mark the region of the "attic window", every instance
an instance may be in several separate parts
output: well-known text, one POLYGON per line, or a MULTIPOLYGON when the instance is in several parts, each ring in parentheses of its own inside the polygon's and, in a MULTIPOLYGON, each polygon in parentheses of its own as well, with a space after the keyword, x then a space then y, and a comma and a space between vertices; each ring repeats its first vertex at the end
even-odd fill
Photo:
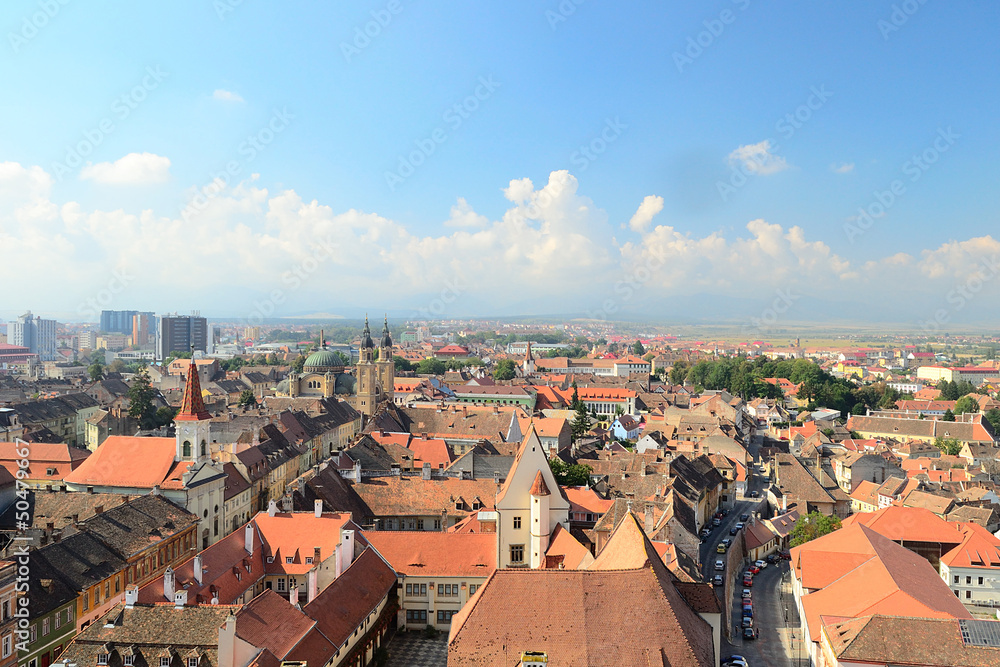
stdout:
POLYGON ((128 655, 123 656, 123 664, 127 667, 132 667, 135 663, 135 655, 134 654, 128 655))
POLYGON ((306 557, 305 560, 306 564, 313 564, 313 557, 306 557))
POLYGON ((274 562, 274 557, 272 556, 268 556, 267 559, 267 563, 269 563, 269 564, 274 562))
POLYGON ((108 665, 109 661, 109 654, 102 652, 97 655, 97 665, 108 665))
POLYGON ((46 474, 50 476, 56 475, 57 473, 57 469, 55 468, 47 468, 46 470, 46 474))
POLYGON ((286 557, 285 559, 285 563, 288 564, 292 564, 293 562, 293 557, 286 557))

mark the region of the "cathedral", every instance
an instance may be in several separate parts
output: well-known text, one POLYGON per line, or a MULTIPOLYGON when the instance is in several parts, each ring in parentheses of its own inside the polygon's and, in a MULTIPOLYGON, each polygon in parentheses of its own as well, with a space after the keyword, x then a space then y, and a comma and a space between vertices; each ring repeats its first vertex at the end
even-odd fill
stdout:
POLYGON ((353 369, 346 368, 338 355, 328 350, 322 331, 319 349, 306 359, 302 373, 292 373, 278 385, 277 395, 292 397, 337 397, 344 400, 361 413, 370 416, 375 412, 380 403, 393 400, 394 379, 393 345, 386 318, 377 350, 371 335, 367 316, 360 344, 360 359, 353 369))

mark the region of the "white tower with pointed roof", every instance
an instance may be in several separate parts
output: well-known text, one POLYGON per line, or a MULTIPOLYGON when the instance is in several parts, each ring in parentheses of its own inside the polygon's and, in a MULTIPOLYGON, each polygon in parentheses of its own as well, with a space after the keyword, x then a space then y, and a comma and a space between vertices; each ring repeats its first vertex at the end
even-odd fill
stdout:
POLYGON ((569 529, 569 502, 558 485, 550 468, 547 457, 535 430, 531 424, 520 446, 510 471, 497 496, 496 505, 498 516, 498 567, 542 567, 551 534, 557 524, 562 524, 565 529, 569 529))

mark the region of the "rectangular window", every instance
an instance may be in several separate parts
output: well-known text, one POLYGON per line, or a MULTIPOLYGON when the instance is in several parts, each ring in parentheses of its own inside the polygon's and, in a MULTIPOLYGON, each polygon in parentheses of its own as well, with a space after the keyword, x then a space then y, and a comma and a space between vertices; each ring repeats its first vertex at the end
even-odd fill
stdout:
POLYGON ((959 585, 960 579, 959 575, 955 575, 954 578, 954 583, 959 585))
POLYGON ((42 635, 43 637, 49 634, 50 622, 50 618, 45 618, 42 622, 42 635))
POLYGON ((971 591, 969 590, 967 590, 965 595, 966 599, 970 599, 971 597, 971 591))
POLYGON ((418 530, 424 530, 424 520, 422 519, 417 519, 416 523, 417 529, 418 530))
POLYGON ((407 596, 413 595, 412 594, 412 584, 406 584, 405 591, 407 596))
POLYGON ((187 659, 187 667, 198 667, 198 658, 195 657, 191 657, 187 659))
POLYGON ((426 596, 427 594, 427 584, 420 584, 420 595, 422 596, 426 596))
POLYGON ((426 623, 427 618, 427 614, 426 610, 407 610, 407 622, 420 623, 426 623))
POLYGON ((520 529, 521 527, 521 517, 519 516, 514 516, 513 519, 513 528, 516 529, 520 529))
POLYGON ((285 579, 283 578, 278 578, 277 581, 277 590, 280 591, 284 591, 285 589, 285 579))
POLYGON ((972 581, 972 577, 970 576, 966 576, 966 583, 967 585, 971 585, 972 581))
POLYGON ((12 635, 8 634, 3 637, 2 642, 2 657, 6 658, 10 656, 12 652, 12 635))
POLYGON ((160 667, 169 667, 170 663, 170 658, 168 657, 160 657, 159 659, 159 663, 160 667))
POLYGON ((437 617, 438 623, 450 623, 453 615, 457 612, 453 611, 447 610, 438 610, 437 617))
POLYGON ((123 658, 123 663, 125 667, 133 667, 135 663, 135 655, 124 655, 123 658))
POLYGON ((105 653, 99 653, 97 657, 97 665, 108 665, 109 654, 105 653))
POLYGON ((524 563, 524 545, 510 545, 510 559, 511 563, 524 563))
POLYGON ((293 562, 293 557, 286 557, 285 560, 286 564, 292 564, 293 562))
POLYGON ((978 577, 978 585, 982 586, 984 583, 984 578, 982 577, 978 577))
POLYGON ((61 611, 54 614, 54 629, 58 630, 62 623, 62 613, 61 611))
POLYGON ((436 530, 440 530, 441 528, 441 520, 439 519, 435 519, 434 522, 434 529, 436 530))
POLYGON ((480 585, 474 584, 470 584, 469 587, 469 594, 470 596, 474 594, 478 589, 480 585))

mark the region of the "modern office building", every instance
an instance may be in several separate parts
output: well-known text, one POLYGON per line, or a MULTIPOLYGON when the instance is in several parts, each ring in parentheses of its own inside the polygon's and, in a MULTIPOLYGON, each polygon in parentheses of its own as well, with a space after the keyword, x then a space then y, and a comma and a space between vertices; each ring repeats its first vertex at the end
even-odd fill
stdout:
POLYGON ((162 360, 174 353, 190 352, 193 346, 195 351, 208 352, 208 328, 206 318, 195 315, 189 316, 181 316, 176 315, 162 315, 157 318, 156 344, 155 349, 157 359, 162 360))
POLYGON ((40 361, 51 361, 56 360, 56 321, 43 319, 28 312, 8 324, 8 344, 25 347, 31 352, 38 355, 40 361))
POLYGON ((155 314, 152 312, 145 312, 133 310, 102 310, 100 320, 100 331, 108 333, 119 333, 127 335, 133 335, 134 318, 138 315, 146 316, 149 322, 155 321, 155 314))

